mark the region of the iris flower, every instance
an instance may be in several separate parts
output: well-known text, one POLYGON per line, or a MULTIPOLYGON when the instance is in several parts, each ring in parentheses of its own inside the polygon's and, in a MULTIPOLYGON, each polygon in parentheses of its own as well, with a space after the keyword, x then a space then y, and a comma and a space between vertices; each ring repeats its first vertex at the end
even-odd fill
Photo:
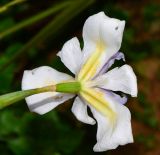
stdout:
POLYGON ((123 59, 125 62, 124 54, 119 51, 121 45, 125 22, 117 19, 106 16, 103 11, 89 17, 86 21, 83 28, 83 36, 84 46, 81 51, 79 40, 75 37, 65 43, 61 51, 57 54, 66 67, 76 76, 74 77, 58 71, 50 67, 46 66, 39 67, 33 70, 25 71, 22 80, 22 89, 24 90, 42 87, 50 85, 55 85, 59 86, 56 92, 47 92, 30 96, 26 98, 26 101, 30 110, 39 114, 44 114, 50 111, 67 100, 75 97, 75 99, 71 110, 77 119, 82 122, 87 124, 94 125, 97 121, 97 134, 96 136, 97 142, 94 147, 93 150, 97 152, 104 151, 117 148, 118 146, 133 142, 133 138, 131 124, 131 115, 129 109, 124 105, 128 99, 125 94, 129 94, 133 97, 137 97, 137 80, 131 66, 125 64, 123 66, 108 70, 111 67, 115 60, 123 59), (61 84, 67 84, 71 84, 66 86, 72 87, 71 83, 77 84, 77 91, 66 91, 67 93, 59 91, 61 86, 61 84), (94 116, 89 116, 87 110, 89 108, 93 115, 94 116), (123 95, 116 94, 116 92, 122 92, 123 95))

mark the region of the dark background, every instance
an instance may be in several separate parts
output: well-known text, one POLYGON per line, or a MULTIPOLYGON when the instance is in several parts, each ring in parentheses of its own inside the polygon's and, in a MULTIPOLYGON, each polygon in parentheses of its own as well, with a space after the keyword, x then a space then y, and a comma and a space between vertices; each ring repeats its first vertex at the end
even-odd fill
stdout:
MULTIPOLYGON (((77 121, 71 112, 72 100, 61 105, 52 111, 42 116, 29 112, 28 108, 24 100, 0 111, 0 155, 90 155, 94 154, 111 155, 143 155, 160 155, 160 148, 160 87, 160 16, 160 6, 157 0, 136 0, 132 1, 126 0, 78 0, 72 1, 63 8, 47 17, 35 22, 31 21, 29 25, 26 25, 26 21, 30 18, 43 12, 51 8, 55 9, 60 4, 64 3, 69 0, 64 1, 46 0, 28 0, 24 2, 10 7, 3 11, 0 10, 0 94, 15 91, 21 89, 21 81, 24 69, 32 69, 39 66, 48 65, 53 67, 61 71, 71 74, 67 68, 62 64, 56 54, 67 40, 75 36, 79 38, 83 47, 82 36, 82 29, 85 19, 93 14, 103 11, 111 17, 117 18, 122 20, 126 20, 126 28, 125 28, 121 51, 125 53, 126 59, 126 63, 133 67, 138 79, 138 86, 139 92, 137 98, 130 98, 127 104, 131 111, 132 115, 132 124, 135 143, 118 147, 118 149, 100 153, 95 153, 91 150, 96 142, 96 126, 90 126, 77 121), (23 24, 22 28, 18 28, 19 23, 23 24), (47 30, 46 27, 49 24, 51 24, 47 30)), ((4 6, 11 1, 7 0, 0 0, 0 6, 4 6)))

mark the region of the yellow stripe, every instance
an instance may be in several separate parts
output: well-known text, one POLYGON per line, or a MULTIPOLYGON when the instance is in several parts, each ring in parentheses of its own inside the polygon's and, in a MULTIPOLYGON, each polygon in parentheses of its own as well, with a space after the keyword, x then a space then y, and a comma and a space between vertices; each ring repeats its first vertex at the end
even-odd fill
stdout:
POLYGON ((89 86, 87 86, 87 81, 91 80, 97 72, 98 68, 100 67, 101 59, 105 51, 105 47, 103 43, 101 41, 99 44, 98 42, 95 50, 83 66, 81 70, 78 75, 78 81, 80 81, 82 87, 81 88, 80 94, 88 103, 89 104, 106 117, 109 121, 112 129, 114 129, 116 121, 116 113, 109 103, 107 102, 103 93, 93 88, 89 88, 89 86))
POLYGON ((96 49, 91 56, 84 65, 81 70, 78 76, 78 80, 81 81, 86 81, 92 78, 96 74, 97 70, 97 69, 99 66, 101 62, 100 61, 102 54, 103 56, 104 48, 105 50, 104 44, 100 43, 97 43, 96 49))
POLYGON ((80 93, 81 96, 92 106, 98 111, 109 118, 110 122, 112 122, 114 124, 116 116, 115 112, 113 110, 110 106, 109 104, 104 97, 103 93, 100 92, 92 89, 90 88, 83 88, 80 93))

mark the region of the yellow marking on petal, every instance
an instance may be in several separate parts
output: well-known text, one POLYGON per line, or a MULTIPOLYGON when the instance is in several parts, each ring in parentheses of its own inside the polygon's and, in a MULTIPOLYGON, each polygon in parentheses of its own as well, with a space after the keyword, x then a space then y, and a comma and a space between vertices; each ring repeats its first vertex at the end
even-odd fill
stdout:
POLYGON ((81 92, 80 93, 81 96, 92 106, 98 111, 107 117, 108 117, 113 126, 114 126, 116 119, 116 115, 114 111, 107 101, 106 100, 104 96, 104 94, 97 90, 89 88, 82 88, 81 92))
MULTIPOLYGON (((49 85, 56 85, 58 83, 54 81, 53 82, 53 77, 52 77, 45 79, 44 83, 46 86, 49 85)), ((61 83, 74 82, 76 81, 72 79, 70 79, 61 81, 59 82, 61 83)))
POLYGON ((55 85, 56 84, 53 80, 47 79, 44 81, 44 83, 46 86, 51 85, 55 85))
POLYGON ((83 66, 78 76, 78 80, 81 81, 86 81, 90 79, 95 75, 100 64, 101 63, 100 60, 101 57, 104 53, 105 46, 104 45, 101 41, 100 43, 97 43, 96 49, 88 59, 84 65, 83 66))

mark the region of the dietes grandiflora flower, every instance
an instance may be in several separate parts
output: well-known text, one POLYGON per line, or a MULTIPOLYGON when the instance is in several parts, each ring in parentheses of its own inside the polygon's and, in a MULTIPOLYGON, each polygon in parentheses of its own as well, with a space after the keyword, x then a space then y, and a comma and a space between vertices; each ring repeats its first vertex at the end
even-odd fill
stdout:
POLYGON ((56 85, 56 92, 47 92, 30 96, 26 98, 26 101, 30 110, 39 114, 44 114, 50 111, 62 103, 71 98, 75 97, 75 99, 71 110, 77 119, 82 122, 93 125, 97 122, 97 136, 96 134, 97 142, 92 150, 97 151, 104 151, 117 148, 120 145, 124 145, 128 143, 132 143, 133 139, 131 125, 131 115, 129 109, 124 104, 127 100, 126 95, 123 94, 129 94, 133 97, 137 97, 137 82, 136 77, 131 67, 126 64, 108 71, 109 67, 117 60, 123 59, 125 61, 123 53, 118 52, 120 48, 125 25, 125 21, 121 21, 117 19, 106 16, 103 11, 99 13, 91 16, 86 21, 83 28, 83 36, 84 46, 81 51, 79 40, 76 37, 66 42, 61 51, 57 54, 66 67, 76 76, 74 77, 60 72, 48 66, 42 66, 30 71, 25 71, 22 80, 22 89, 24 90, 47 86, 50 85, 56 85), (90 117, 87 112, 87 108, 90 108, 94 118, 90 117), (67 92, 67 89, 73 88, 73 84, 76 89, 67 92), (123 93, 122 97, 115 92, 119 91, 123 93))

